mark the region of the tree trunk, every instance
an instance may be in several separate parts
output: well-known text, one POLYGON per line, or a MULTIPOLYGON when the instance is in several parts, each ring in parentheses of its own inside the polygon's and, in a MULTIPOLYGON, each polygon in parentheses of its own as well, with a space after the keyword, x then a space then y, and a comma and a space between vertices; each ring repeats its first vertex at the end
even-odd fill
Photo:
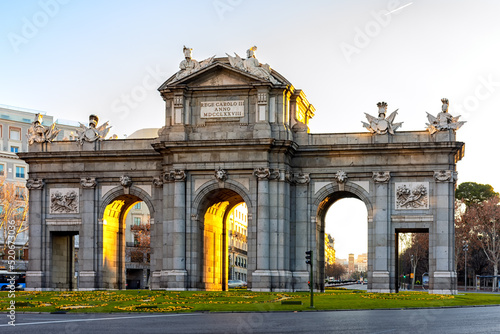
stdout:
POLYGON ((498 277, 497 279, 498 273, 498 263, 494 263, 494 275, 493 282, 492 291, 497 291, 498 289, 498 277))

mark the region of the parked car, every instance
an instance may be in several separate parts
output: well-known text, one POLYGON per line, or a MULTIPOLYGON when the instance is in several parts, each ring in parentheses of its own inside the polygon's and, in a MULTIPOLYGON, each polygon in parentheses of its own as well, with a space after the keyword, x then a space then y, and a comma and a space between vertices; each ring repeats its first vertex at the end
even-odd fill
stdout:
POLYGON ((247 287, 247 283, 245 281, 239 280, 228 280, 228 288, 245 288, 247 287))

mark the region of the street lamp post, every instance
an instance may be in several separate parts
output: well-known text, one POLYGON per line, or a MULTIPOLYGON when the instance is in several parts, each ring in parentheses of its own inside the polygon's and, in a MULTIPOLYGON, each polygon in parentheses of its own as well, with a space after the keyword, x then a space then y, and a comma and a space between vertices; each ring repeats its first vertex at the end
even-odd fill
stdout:
POLYGON ((414 257, 415 256, 411 255, 411 268, 412 276, 411 274, 412 284, 412 290, 414 290, 415 275, 414 270, 414 257))
POLYGON ((468 244, 469 243, 465 242, 463 248, 465 255, 465 264, 464 269, 465 267, 465 273, 464 277, 465 281, 465 291, 467 291, 467 258, 468 244))

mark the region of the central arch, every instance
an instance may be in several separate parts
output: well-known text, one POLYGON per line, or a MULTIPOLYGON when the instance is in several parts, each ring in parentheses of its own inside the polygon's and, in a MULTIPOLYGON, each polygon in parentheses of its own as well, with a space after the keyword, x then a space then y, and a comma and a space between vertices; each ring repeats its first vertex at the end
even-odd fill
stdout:
MULTIPOLYGON (((318 192, 314 204, 316 211, 315 219, 316 223, 315 233, 312 234, 313 240, 312 245, 315 245, 314 250, 317 255, 315 263, 315 276, 316 274, 315 284, 317 289, 324 291, 325 284, 324 280, 325 272, 325 242, 324 244, 325 234, 326 216, 329 209, 333 204, 342 199, 347 198, 354 198, 362 201, 365 205, 367 209, 367 216, 368 230, 370 230, 373 219, 373 208, 366 190, 359 185, 348 181, 346 184, 329 184, 323 187, 318 192)), ((372 265, 373 247, 373 240, 368 232, 368 289, 371 288, 372 265)))
MULTIPOLYGON (((192 261, 192 268, 191 272, 195 275, 192 279, 192 286, 197 289, 204 290, 212 290, 219 291, 228 289, 227 285, 228 277, 228 242, 229 216, 234 208, 240 204, 245 203, 248 209, 248 231, 250 231, 251 221, 251 203, 250 198, 246 192, 236 183, 228 182, 220 182, 214 181, 202 188, 198 193, 193 204, 193 216, 197 217, 195 229, 198 233, 193 233, 193 252, 198 261, 192 261)), ((247 242, 248 249, 252 249, 251 242, 247 242)))

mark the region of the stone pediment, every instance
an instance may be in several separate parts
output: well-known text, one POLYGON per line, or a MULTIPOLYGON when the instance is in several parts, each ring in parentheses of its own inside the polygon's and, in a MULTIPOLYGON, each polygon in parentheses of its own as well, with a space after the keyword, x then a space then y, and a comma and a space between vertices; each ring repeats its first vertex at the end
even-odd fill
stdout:
MULTIPOLYGON (((177 73, 169 78, 167 81, 160 86, 159 91, 161 91, 178 87, 208 87, 231 86, 240 86, 255 85, 256 83, 274 85, 270 81, 231 66, 229 62, 228 58, 216 58, 213 63, 206 67, 190 74, 180 79, 177 79, 177 73)), ((272 70, 272 74, 279 80, 280 84, 289 84, 289 82, 278 73, 272 70)))

